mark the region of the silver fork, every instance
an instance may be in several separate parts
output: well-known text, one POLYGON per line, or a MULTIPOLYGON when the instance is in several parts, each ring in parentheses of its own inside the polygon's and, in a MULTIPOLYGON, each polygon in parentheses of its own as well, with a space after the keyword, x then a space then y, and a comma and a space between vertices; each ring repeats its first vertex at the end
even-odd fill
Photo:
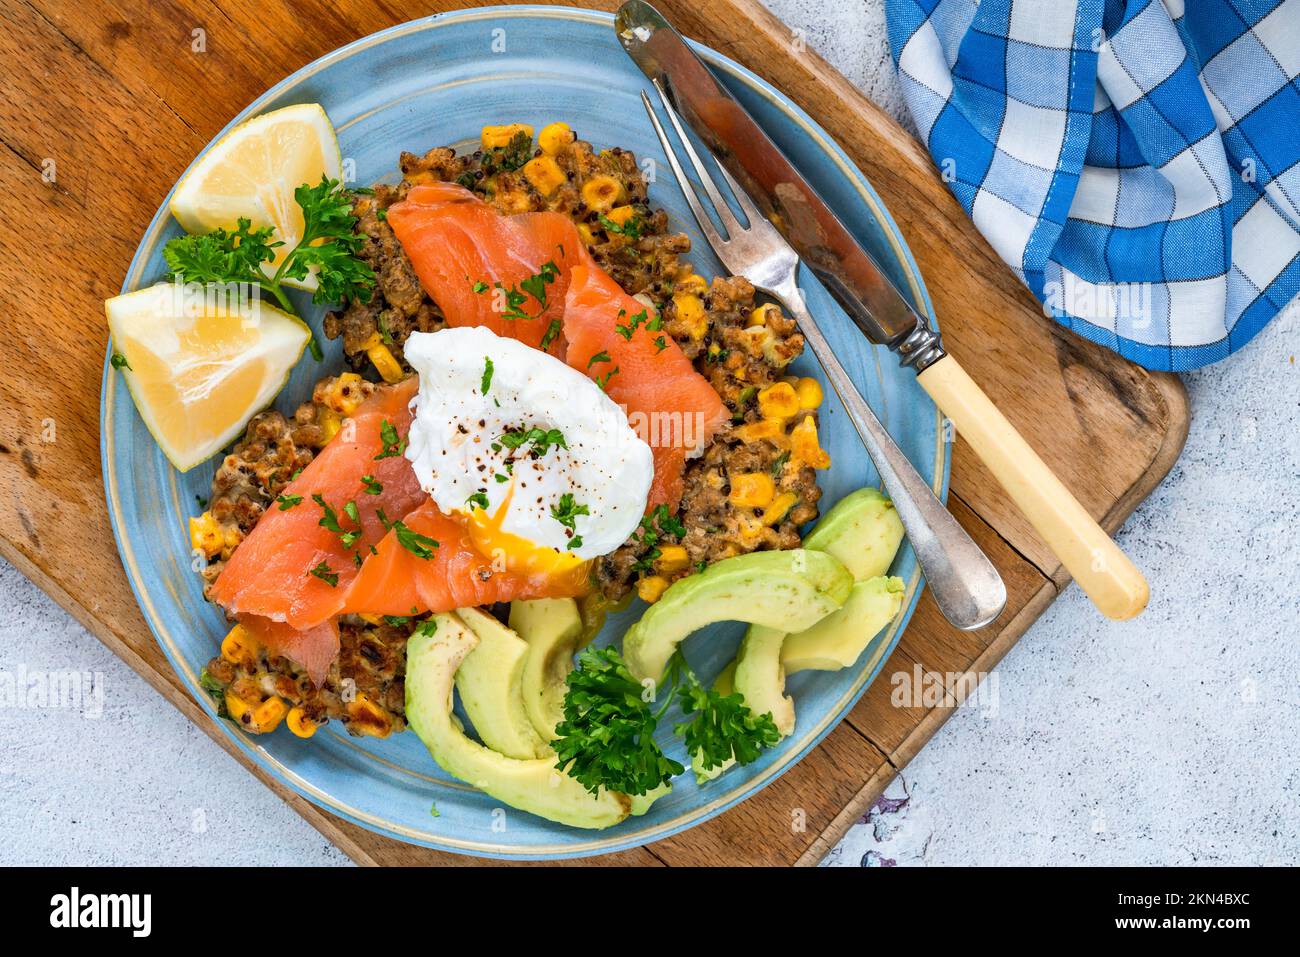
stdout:
POLYGON ((954 626, 965 631, 979 628, 994 620, 1005 607, 1006 589, 996 569, 935 495, 885 429, 834 354, 807 307, 796 280, 799 256, 721 164, 717 166, 749 223, 741 225, 696 152, 662 86, 656 80, 655 87, 667 115, 727 235, 719 233, 687 175, 646 93, 641 98, 676 178, 705 238, 727 269, 781 302, 795 319, 805 339, 843 403, 894 504, 939 609, 954 626))

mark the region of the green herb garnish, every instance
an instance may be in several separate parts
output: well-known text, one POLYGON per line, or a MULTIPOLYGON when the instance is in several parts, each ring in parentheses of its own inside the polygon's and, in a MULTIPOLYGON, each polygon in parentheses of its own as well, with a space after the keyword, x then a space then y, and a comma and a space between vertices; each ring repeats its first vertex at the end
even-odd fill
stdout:
POLYGON ((568 675, 563 708, 564 720, 556 728, 557 739, 552 743, 558 759, 556 767, 578 780, 589 791, 596 794, 601 787, 629 795, 644 795, 685 770, 679 762, 665 756, 653 737, 658 717, 645 697, 643 686, 632 677, 616 648, 586 649, 579 658, 578 667, 568 675))
POLYGON ((319 564, 310 570, 308 574, 320 579, 331 587, 336 587, 338 583, 339 575, 331 570, 326 561, 322 560, 319 564))
MULTIPOLYGON (((352 210, 353 193, 324 175, 316 186, 305 184, 296 187, 294 197, 303 214, 304 224, 300 239, 269 275, 264 266, 273 262, 284 243, 273 239, 273 228, 252 229, 251 220, 240 218, 235 230, 218 229, 208 233, 178 237, 166 243, 163 253, 171 279, 208 284, 244 284, 255 286, 271 296, 283 311, 298 315, 284 288, 285 280, 305 280, 314 268, 318 287, 313 295, 313 303, 339 303, 351 300, 370 302, 376 277, 371 267, 358 255, 364 238, 357 231, 357 219, 352 210)), ((312 356, 321 357, 320 346, 312 336, 312 356)))
POLYGON ((381 424, 380 435, 383 446, 382 452, 373 457, 376 461, 391 457, 402 456, 408 444, 404 438, 400 438, 396 429, 386 418, 381 424))

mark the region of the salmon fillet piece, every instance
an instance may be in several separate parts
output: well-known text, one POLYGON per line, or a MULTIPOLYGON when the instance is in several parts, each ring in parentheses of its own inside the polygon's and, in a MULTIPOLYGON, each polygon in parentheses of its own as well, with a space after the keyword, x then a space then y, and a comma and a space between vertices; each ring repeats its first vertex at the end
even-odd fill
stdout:
POLYGON ((460 185, 441 182, 412 188, 404 200, 389 207, 386 218, 410 260, 423 288, 441 309, 450 327, 483 326, 501 336, 514 338, 538 349, 545 338, 551 354, 561 355, 562 345, 556 338, 551 323, 561 318, 570 269, 588 256, 571 220, 562 214, 546 212, 504 216, 460 185))
POLYGON ((418 386, 414 376, 394 386, 380 387, 342 425, 339 432, 284 491, 281 501, 292 504, 286 509, 273 504, 233 554, 211 589, 211 597, 233 617, 257 616, 307 632, 340 613, 347 590, 358 571, 356 556, 364 559, 389 531, 379 515, 381 510, 390 518, 403 516, 427 499, 407 459, 399 452, 385 456, 385 432, 404 440, 411 420, 409 404, 418 386), (330 507, 341 532, 326 528, 327 514, 314 495, 330 507), (379 495, 369 494, 361 476, 369 476, 383 488, 379 495), (355 504, 356 519, 347 514, 348 503, 355 504))
POLYGON ((579 597, 590 590, 586 563, 560 575, 525 574, 500 568, 475 548, 464 523, 442 513, 430 499, 405 517, 402 523, 410 531, 438 543, 427 559, 402 544, 400 531, 395 527, 379 544, 376 553, 367 559, 349 589, 344 609, 345 613, 406 616, 429 612, 441 612, 521 599, 579 597))
POLYGON ((729 411, 713 387, 696 370, 672 337, 653 328, 653 312, 630 296, 596 265, 574 266, 564 306, 564 332, 567 343, 566 362, 594 378, 606 376, 605 392, 626 411, 631 426, 652 449, 656 471, 649 495, 649 506, 666 505, 675 512, 681 498, 686 457, 700 450, 729 419, 729 411))

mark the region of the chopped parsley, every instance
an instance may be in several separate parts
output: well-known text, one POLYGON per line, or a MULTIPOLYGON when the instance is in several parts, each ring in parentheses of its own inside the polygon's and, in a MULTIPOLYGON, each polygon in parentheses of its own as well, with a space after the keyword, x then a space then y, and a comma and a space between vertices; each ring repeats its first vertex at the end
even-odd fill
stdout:
POLYGON ((586 367, 589 370, 597 363, 612 361, 608 353, 604 351, 600 351, 592 356, 589 360, 586 367))
POLYGON ((486 395, 490 388, 494 371, 494 364, 490 357, 485 356, 484 359, 485 364, 481 379, 480 388, 481 395, 486 395))
POLYGON ((602 391, 607 391, 607 387, 610 379, 620 371, 618 366, 602 376, 598 376, 595 378, 595 382, 602 391))
POLYGON ((276 499, 280 511, 286 511, 300 504, 303 500, 303 496, 299 495, 290 495, 282 494, 276 499))
POLYGON ((558 337, 562 330, 562 325, 559 319, 552 319, 547 330, 542 339, 540 345, 540 350, 545 351, 553 341, 558 337))
POLYGON ((406 626, 410 622, 410 618, 405 616, 389 615, 385 615, 381 618, 386 624, 392 627, 398 628, 406 626))
POLYGON ((590 514, 588 506, 576 502, 572 493, 566 492, 561 495, 558 504, 551 506, 551 513, 554 519, 570 531, 575 531, 577 517, 590 514))
POLYGON ((383 449, 378 455, 374 456, 374 460, 380 460, 390 457, 399 457, 405 452, 407 445, 406 440, 399 437, 396 428, 386 419, 381 422, 380 435, 383 445, 383 449))
POLYGON ((531 452, 538 457, 543 456, 554 446, 566 449, 568 448, 564 435, 559 429, 544 430, 538 427, 533 427, 526 430, 510 430, 502 434, 497 441, 501 446, 511 449, 518 449, 525 445, 531 445, 531 452))
POLYGON ((331 587, 337 587, 339 575, 331 570, 326 561, 322 560, 319 564, 310 570, 308 574, 318 578, 323 581, 331 587))
POLYGON ((481 491, 477 491, 468 497, 467 504, 476 506, 485 511, 489 508, 489 501, 485 492, 481 491))
POLYGON ((622 235, 630 239, 637 239, 641 237, 643 225, 641 218, 635 215, 631 216, 622 224, 617 223, 603 215, 599 215, 599 224, 609 233, 622 235))
POLYGON ((437 623, 436 619, 431 618, 422 622, 415 628, 414 633, 415 634, 427 637, 432 637, 437 631, 437 623))
MULTIPOLYGON (((630 341, 635 331, 639 326, 647 324, 649 320, 647 310, 643 309, 641 311, 631 316, 626 325, 616 322, 615 331, 626 341, 630 341)), ((627 315, 626 310, 619 309, 618 319, 627 315)))
POLYGON ((665 337, 661 335, 656 338, 653 344, 655 345, 657 352, 661 352, 667 348, 667 342, 665 337))
POLYGON ((401 521, 389 521, 383 511, 379 509, 376 514, 386 529, 394 532, 398 544, 422 559, 428 560, 433 557, 433 550, 439 547, 438 541, 415 531, 407 526, 401 521))
POLYGON ((671 514, 666 505, 660 505, 655 507, 650 514, 643 518, 637 531, 633 537, 643 547, 649 550, 631 566, 634 572, 649 572, 662 553, 658 546, 659 542, 668 536, 678 543, 686 534, 686 529, 679 519, 671 514))
POLYGON ((481 294, 485 292, 490 288, 489 284, 481 280, 474 282, 471 287, 472 291, 478 294, 481 294))
POLYGON ((383 485, 379 482, 371 475, 362 475, 361 482, 365 487, 364 494, 373 495, 380 495, 383 491, 383 485))
POLYGON ((519 282, 519 288, 533 297, 544 308, 547 304, 547 293, 546 286, 554 282, 559 272, 558 268, 553 261, 548 261, 541 266, 539 272, 519 282))

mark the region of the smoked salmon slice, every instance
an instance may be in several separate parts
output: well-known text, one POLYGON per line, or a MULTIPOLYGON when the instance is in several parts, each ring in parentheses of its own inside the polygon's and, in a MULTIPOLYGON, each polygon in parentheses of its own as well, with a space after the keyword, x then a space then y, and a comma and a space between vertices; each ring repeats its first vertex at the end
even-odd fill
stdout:
POLYGON ((663 504, 676 511, 683 491, 682 477, 687 457, 700 451, 730 416, 717 392, 696 370, 671 336, 659 331, 654 312, 630 296, 599 267, 585 264, 574 266, 566 295, 563 324, 569 365, 604 383, 605 392, 626 411, 630 427, 651 447, 656 471, 649 495, 649 508, 663 504))
POLYGON ((341 648, 337 620, 331 619, 306 630, 298 630, 287 624, 253 615, 240 616, 239 622, 273 655, 288 658, 303 667, 316 688, 321 686, 341 648))
POLYGON ((211 597, 234 617, 257 616, 306 632, 340 613, 348 587, 358 572, 357 558, 364 560, 389 531, 379 512, 395 518, 406 514, 428 499, 401 450, 412 418, 408 407, 418 385, 413 376, 396 385, 378 388, 342 425, 339 432, 285 490, 278 503, 269 507, 247 538, 239 545, 211 588, 211 597))
POLYGON ((580 597, 590 589, 586 564, 559 575, 541 574, 529 575, 494 567, 494 563, 475 548, 465 524, 442 513, 430 499, 408 515, 377 545, 377 551, 366 560, 348 592, 344 608, 346 613, 408 616, 428 611, 439 612, 521 599, 580 597), (423 538, 410 540, 411 531, 423 538), (413 549, 403 543, 403 538, 417 547, 413 549), (421 558, 420 546, 430 555, 421 558), (429 539, 438 543, 435 548, 427 544, 429 539))
POLYGON ((549 351, 558 356, 561 345, 557 338, 570 269, 588 256, 571 220, 561 214, 548 212, 503 216, 462 186, 441 182, 411 188, 404 200, 389 207, 386 218, 416 271, 424 289, 442 310, 449 326, 484 326, 500 336, 515 338, 537 349, 545 340, 549 351))

